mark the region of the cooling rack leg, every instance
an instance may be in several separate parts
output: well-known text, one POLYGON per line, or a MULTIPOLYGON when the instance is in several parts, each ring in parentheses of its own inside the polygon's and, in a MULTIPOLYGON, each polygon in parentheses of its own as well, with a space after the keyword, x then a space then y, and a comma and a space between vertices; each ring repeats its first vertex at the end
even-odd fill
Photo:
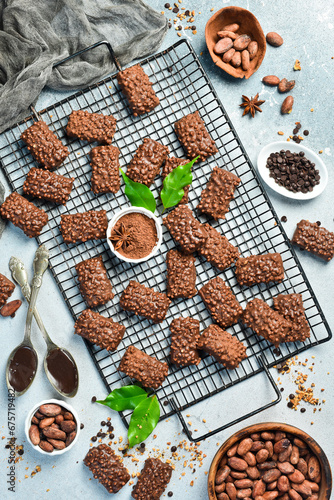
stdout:
POLYGON ((101 45, 106 45, 109 51, 111 58, 115 65, 118 71, 122 71, 119 63, 116 57, 112 47, 110 43, 106 40, 102 40, 77 52, 59 61, 53 65, 53 69, 54 68, 75 57, 81 55, 81 54, 97 47, 101 45))
POLYGON ((182 415, 173 398, 169 400, 171 405, 173 409, 176 413, 181 423, 184 432, 189 440, 190 441, 201 441, 217 433, 222 431, 227 428, 234 425, 255 415, 269 408, 270 407, 275 405, 281 401, 282 397, 281 393, 278 388, 272 376, 261 355, 257 357, 259 363, 262 367, 264 372, 267 376, 271 385, 276 393, 277 398, 269 403, 222 426, 206 434, 199 437, 193 437, 190 432, 182 415))

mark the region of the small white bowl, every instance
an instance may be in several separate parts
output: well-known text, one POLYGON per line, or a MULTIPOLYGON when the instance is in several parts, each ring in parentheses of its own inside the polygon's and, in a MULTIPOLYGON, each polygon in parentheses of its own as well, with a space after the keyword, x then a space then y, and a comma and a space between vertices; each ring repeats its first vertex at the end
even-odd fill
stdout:
POLYGON ((75 409, 68 403, 62 400, 48 399, 49 400, 44 400, 34 406, 27 416, 25 422, 25 433, 28 441, 33 448, 40 453, 46 455, 53 457, 56 455, 60 455, 67 452, 74 446, 78 439, 80 431, 80 423, 78 415, 75 409), (73 414, 76 424, 76 434, 75 438, 70 445, 62 450, 58 450, 54 449, 53 451, 49 453, 44 451, 37 445, 33 445, 30 439, 29 435, 29 431, 31 424, 31 420, 33 416, 40 406, 44 404, 56 404, 64 408, 73 414))
POLYGON ((298 200, 308 200, 319 196, 324 190, 328 182, 328 176, 327 169, 323 161, 318 155, 308 148, 299 144, 283 141, 280 141, 271 143, 264 147, 259 153, 257 161, 258 171, 261 177, 268 186, 278 193, 286 197, 298 200), (269 176, 270 171, 266 166, 267 160, 271 153, 279 152, 281 150, 289 150, 293 153, 304 152, 306 158, 315 164, 315 168, 319 171, 320 179, 320 183, 313 188, 313 191, 306 193, 300 193, 302 192, 295 193, 277 184, 273 178, 269 176))
POLYGON ((107 241, 110 249, 113 254, 117 256, 120 260, 134 264, 146 261, 148 260, 156 254, 160 247, 162 242, 162 231, 161 224, 158 219, 153 213, 146 209, 141 207, 130 207, 121 210, 113 216, 108 225, 107 232, 107 241), (120 218, 129 213, 141 213, 154 220, 156 227, 158 240, 156 244, 153 248, 150 254, 145 257, 138 259, 131 259, 124 256, 114 249, 113 243, 111 241, 109 237, 111 233, 111 230, 120 218))

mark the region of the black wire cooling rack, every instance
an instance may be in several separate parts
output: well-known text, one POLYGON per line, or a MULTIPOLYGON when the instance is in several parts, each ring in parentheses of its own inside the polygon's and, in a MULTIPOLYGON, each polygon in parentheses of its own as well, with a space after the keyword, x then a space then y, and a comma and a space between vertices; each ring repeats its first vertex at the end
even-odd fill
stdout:
MULTIPOLYGON (((226 370, 209 356, 205 356, 198 367, 177 368, 171 364, 168 377, 156 393, 161 403, 161 419, 177 413, 189 439, 200 440, 278 402, 281 397, 268 368, 313 346, 330 340, 331 333, 314 293, 233 126, 190 44, 183 39, 168 49, 140 62, 148 75, 160 100, 160 105, 147 115, 134 119, 113 75, 39 112, 40 116, 69 148, 70 154, 58 171, 62 174, 75 177, 74 189, 65 208, 42 202, 35 202, 47 211, 50 220, 37 241, 46 245, 50 252, 50 269, 75 321, 86 306, 79 292, 76 278, 75 265, 82 260, 101 254, 115 293, 115 299, 96 310, 103 314, 112 317, 126 326, 126 333, 117 351, 110 353, 84 341, 108 390, 131 381, 116 369, 128 345, 133 345, 162 361, 169 361, 170 334, 169 325, 173 318, 180 316, 191 316, 199 319, 202 330, 213 322, 198 294, 192 299, 173 301, 164 322, 156 325, 121 310, 118 303, 119 296, 132 278, 159 291, 166 291, 166 252, 175 245, 165 228, 161 251, 149 261, 133 266, 120 261, 110 253, 106 240, 70 245, 64 243, 59 230, 60 214, 106 208, 109 218, 120 208, 129 204, 121 189, 115 196, 111 194, 95 196, 90 189, 91 170, 88 154, 92 146, 67 137, 65 132, 68 116, 74 108, 114 115, 117 120, 117 129, 113 142, 120 150, 120 162, 123 167, 127 165, 144 137, 148 136, 168 146, 172 155, 185 157, 172 125, 184 115, 198 110, 219 150, 215 156, 194 167, 194 179, 189 194, 189 205, 194 211, 213 167, 217 165, 235 173, 241 180, 225 220, 219 222, 209 221, 238 247, 242 256, 279 251, 284 261, 285 279, 281 284, 270 283, 246 288, 238 287, 233 267, 221 272, 200 257, 196 259, 197 282, 198 288, 218 274, 228 283, 242 306, 256 296, 272 304, 272 297, 280 293, 301 293, 311 329, 311 337, 303 343, 282 344, 275 352, 273 346, 239 323, 228 330, 247 346, 247 357, 236 370, 226 370), (277 396, 276 400, 201 437, 192 437, 181 415, 181 411, 261 372, 266 372, 277 396)), ((21 133, 36 120, 36 113, 0 135, 0 153, 1 163, 12 189, 21 193, 24 180, 29 170, 36 163, 20 139, 21 133)), ((152 188, 157 200, 162 183, 159 178, 152 188)), ((123 413, 123 420, 126 425, 130 415, 123 413)), ((196 214, 203 223, 208 220, 205 216, 196 214)))

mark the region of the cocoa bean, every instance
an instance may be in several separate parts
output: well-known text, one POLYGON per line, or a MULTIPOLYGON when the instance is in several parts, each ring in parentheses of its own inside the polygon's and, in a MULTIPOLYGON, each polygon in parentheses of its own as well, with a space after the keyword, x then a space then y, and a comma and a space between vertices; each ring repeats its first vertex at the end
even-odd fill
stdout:
POLYGON ((311 489, 312 493, 317 493, 319 490, 320 489, 318 484, 316 482, 312 482, 308 480, 305 480, 305 484, 307 484, 311 489))
POLYGON ((272 86, 276 86, 280 83, 280 79, 277 76, 273 75, 268 75, 263 78, 262 81, 265 85, 272 86))
POLYGON ((230 457, 228 458, 235 456, 237 451, 238 445, 238 443, 237 443, 231 447, 227 452, 227 457, 230 457))
POLYGON ((248 465, 246 461, 240 458, 236 457, 232 457, 228 459, 228 463, 229 467, 238 471, 245 471, 248 467, 248 465))
POLYGON ((54 448, 53 448, 52 444, 45 440, 41 440, 39 444, 39 447, 44 451, 50 453, 52 452, 54 448))
POLYGON ((276 430, 275 435, 274 441, 277 442, 285 438, 286 438, 286 433, 281 431, 277 431, 276 430))
POLYGON ((280 499, 281 500, 289 500, 289 496, 288 493, 286 493, 279 497, 280 499))
POLYGON ((275 443, 274 448, 274 452, 278 454, 279 454, 284 451, 290 446, 290 442, 288 439, 284 438, 275 443))
POLYGON ((217 493, 221 493, 225 491, 226 483, 224 482, 218 485, 216 484, 215 488, 215 492, 217 493))
POLYGON ((283 39, 278 33, 274 32, 269 32, 266 36, 266 42, 275 47, 278 47, 282 45, 284 41, 283 39))
POLYGON ((3 317, 14 317, 16 312, 22 304, 22 301, 20 300, 14 300, 7 303, 1 308, 0 313, 3 317))
POLYGON ((76 436, 76 431, 75 431, 71 432, 71 433, 67 435, 65 443, 66 447, 68 447, 74 440, 76 436))
POLYGON ((301 483, 305 480, 305 476, 298 470, 296 469, 293 473, 289 474, 289 480, 292 482, 297 483, 301 483))
POLYGON ((238 499, 244 499, 251 496, 252 492, 252 490, 251 488, 247 488, 245 489, 240 489, 237 491, 237 495, 236 495, 238 499))
POLYGON ((277 469, 271 469, 267 471, 266 471, 262 478, 265 483, 272 483, 272 482, 277 480, 281 475, 281 472, 277 469))
POLYGON ((291 488, 288 492, 288 494, 291 500, 302 500, 302 498, 299 494, 299 493, 295 491, 295 490, 291 488))
POLYGON ((262 479, 259 480, 254 483, 254 485, 252 495, 253 498, 256 498, 257 496, 261 496, 265 493, 266 489, 266 486, 262 479))
POLYGON ((234 483, 237 488, 243 489, 252 488, 254 483, 253 482, 252 480, 248 479, 239 479, 234 482, 234 483))
POLYGON ((320 483, 321 479, 321 474, 319 474, 315 479, 314 477, 314 482, 319 483, 320 483))
POLYGON ((58 424, 54 423, 52 423, 51 426, 53 428, 59 429, 60 428, 58 424))
POLYGON ((273 447, 273 443, 270 441, 266 441, 265 444, 265 449, 268 450, 269 455, 268 456, 270 459, 273 455, 274 451, 273 447))
POLYGON ((272 461, 277 462, 278 460, 278 455, 274 453, 271 458, 272 461))
POLYGON ((265 431, 261 433, 261 437, 264 441, 273 440, 274 440, 275 436, 276 435, 272 432, 265 431))
POLYGON ((63 414, 64 420, 66 420, 73 421, 74 419, 74 417, 72 413, 67 411, 63 414))
POLYGON ((231 60, 231 64, 235 67, 240 67, 241 63, 241 56, 240 52, 236 51, 233 55, 231 60))
POLYGON ((227 37, 233 39, 231 40, 235 40, 238 36, 237 34, 231 31, 225 30, 217 32, 217 35, 219 38, 223 38, 227 37))
POLYGON ((250 65, 250 58, 248 50, 246 49, 241 52, 241 61, 243 70, 246 71, 249 69, 250 65))
POLYGON ((61 415, 57 415, 55 418, 55 422, 59 425, 64 419, 64 416, 60 414, 61 415))
POLYGON ((38 426, 34 424, 33 423, 30 427, 29 432, 29 437, 33 445, 37 446, 40 442, 40 434, 38 426))
POLYGON ((229 482, 234 483, 234 480, 233 479, 230 475, 226 478, 226 482, 229 482))
POLYGON ((225 31, 230 31, 234 32, 238 31, 239 28, 239 24, 235 23, 231 23, 233 24, 226 25, 223 29, 225 31))
POLYGON ((251 438, 246 438, 241 441, 240 442, 237 449, 237 454, 241 456, 245 455, 246 453, 250 451, 251 447, 252 447, 253 441, 251 438))
POLYGON ((290 482, 292 488, 299 493, 302 497, 306 497, 306 498, 312 495, 312 491, 310 487, 306 484, 305 485, 305 481, 302 483, 298 483, 290 482))
POLYGON ((278 497, 278 491, 268 491, 264 493, 263 498, 265 500, 273 500, 278 497))
POLYGON ((230 37, 226 37, 219 40, 216 44, 213 50, 217 55, 221 55, 223 54, 233 47, 233 42, 230 37))
POLYGON ((294 438, 294 442, 293 443, 300 448, 307 449, 307 444, 305 442, 298 438, 294 438))
POLYGON ((251 41, 248 46, 247 49, 249 53, 250 57, 250 60, 253 60, 256 55, 258 51, 258 43, 255 41, 251 41))
POLYGON ((285 93, 290 91, 294 88, 295 84, 295 81, 293 80, 289 81, 285 78, 284 78, 279 82, 278 86, 278 89, 280 93, 285 93))
POLYGON ((311 480, 314 481, 316 477, 320 475, 320 465, 318 460, 317 457, 313 456, 310 457, 308 464, 308 475, 311 480))
POLYGON ((63 441, 53 439, 49 438, 47 438, 47 441, 52 444, 53 447, 58 450, 61 450, 65 448, 65 442, 63 441))
POLYGON ((218 486, 219 485, 224 482, 231 471, 231 469, 226 465, 224 466, 218 470, 216 475, 215 482, 218 486))
MULTIPOLYGON (((308 452, 305 454, 304 453, 302 457, 306 462, 307 463, 308 463, 310 458, 312 457, 310 456, 312 456, 308 450, 306 450, 308 452)), ((305 451, 305 450, 301 450, 301 451, 305 451)))
POLYGON ((42 430, 45 437, 53 439, 61 440, 65 441, 66 439, 66 433, 59 429, 56 429, 51 427, 47 427, 42 430))
POLYGON ((248 467, 246 470, 247 475, 250 479, 255 480, 259 478, 260 476, 260 472, 257 467, 248 467))
POLYGON ((230 500, 236 500, 237 496, 237 491, 233 483, 227 483, 226 486, 226 492, 230 500))
POLYGON ((253 441, 259 441, 261 438, 260 433, 252 433, 250 436, 253 441))
POLYGON ((298 464, 299 458, 299 448, 294 444, 292 448, 291 457, 290 455, 290 460, 291 464, 296 465, 298 464))
POLYGON ((299 453, 300 457, 305 457, 305 459, 307 462, 307 458, 306 457, 309 456, 309 453, 307 448, 299 448, 299 453))
POLYGON ((53 418, 55 417, 48 417, 41 420, 39 421, 39 425, 40 429, 44 429, 46 427, 51 426, 51 424, 53 424, 55 419, 53 418))
POLYGON ((217 495, 217 500, 229 500, 229 498, 227 494, 225 493, 221 493, 217 495))
POLYGON ((287 461, 289 458, 291 454, 292 450, 292 445, 290 444, 287 449, 283 450, 278 456, 278 461, 283 462, 287 461))
POLYGON ((75 430, 76 429, 76 425, 74 421, 72 420, 64 420, 64 421, 60 423, 60 427, 64 432, 69 433, 75 430))
POLYGON ((247 477, 247 473, 246 472, 232 471, 231 470, 230 475, 233 479, 243 479, 247 477))
POLYGON ((230 62, 235 52, 236 52, 234 48, 230 48, 227 52, 224 53, 222 58, 223 62, 228 63, 230 62))
POLYGON ((34 416, 33 415, 31 422, 36 425, 39 425, 39 420, 34 416))
POLYGON ((252 446, 252 447, 250 451, 255 453, 264 448, 265 448, 265 443, 261 441, 255 441, 252 446))
POLYGON ((290 474, 294 472, 296 470, 290 462, 281 462, 283 463, 278 462, 277 465, 278 468, 282 474, 290 474))
POLYGON ((255 466, 256 464, 256 460, 255 456, 252 452, 248 451, 243 457, 246 462, 247 462, 249 466, 255 466))
POLYGON ((314 495, 310 495, 312 496, 307 499, 309 500, 318 500, 319 498, 320 497, 316 494, 312 494, 314 495))
POLYGON ((279 491, 284 493, 289 491, 290 487, 290 484, 289 480, 286 476, 282 475, 278 480, 277 483, 277 487, 279 491))
MULTIPOLYGON (((53 404, 45 404, 39 407, 39 412, 44 415, 48 417, 54 417, 60 414, 62 409, 61 408, 59 405, 53 404)), ((35 416, 37 416, 36 413, 35 416)))
POLYGON ((259 463, 257 467, 258 467, 258 469, 262 471, 266 471, 271 469, 276 468, 277 464, 276 461, 271 461, 267 462, 259 463))
POLYGON ((267 484, 267 489, 268 491, 272 491, 277 489, 277 481, 273 481, 272 483, 267 484))
POLYGON ((242 51, 247 48, 250 42, 251 42, 251 38, 246 34, 241 34, 243 35, 238 36, 238 38, 234 41, 233 46, 237 51, 242 51))
POLYGON ((257 463, 261 463, 266 462, 266 461, 269 456, 269 451, 266 449, 262 449, 258 451, 256 455, 256 459, 257 463))
POLYGON ((45 418, 45 415, 42 414, 38 411, 36 411, 34 415, 36 418, 41 419, 45 418))

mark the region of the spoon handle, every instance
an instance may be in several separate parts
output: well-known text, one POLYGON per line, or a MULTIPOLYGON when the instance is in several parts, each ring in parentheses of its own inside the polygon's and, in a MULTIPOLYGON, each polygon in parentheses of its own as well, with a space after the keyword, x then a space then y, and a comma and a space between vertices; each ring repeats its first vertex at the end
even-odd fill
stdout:
MULTIPOLYGON (((20 285, 23 294, 29 305, 30 302, 31 294, 31 290, 30 286, 28 282, 28 276, 23 262, 19 258, 15 257, 11 257, 9 263, 9 267, 11 271, 14 281, 20 285)), ((46 343, 51 347, 55 345, 47 332, 39 313, 36 306, 34 312, 34 317, 46 343)))

